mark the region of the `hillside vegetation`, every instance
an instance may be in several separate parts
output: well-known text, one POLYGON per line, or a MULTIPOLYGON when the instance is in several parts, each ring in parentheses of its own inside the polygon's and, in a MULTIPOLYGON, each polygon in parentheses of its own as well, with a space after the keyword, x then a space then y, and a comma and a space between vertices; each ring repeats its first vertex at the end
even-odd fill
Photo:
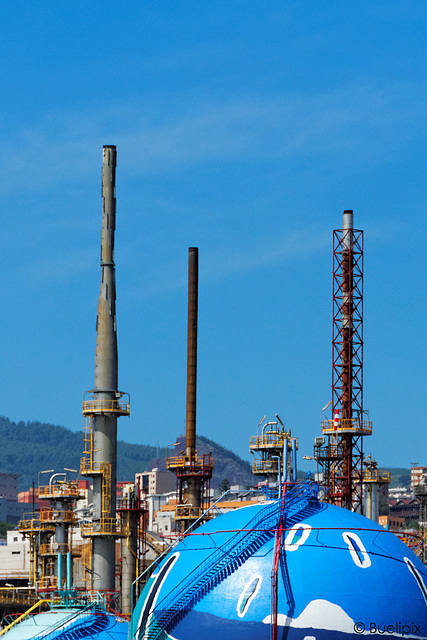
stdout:
MULTIPOLYGON (((20 473, 19 486, 20 490, 26 490, 31 487, 33 482, 37 485, 39 471, 50 469, 60 472, 65 468, 79 469, 83 448, 83 431, 74 432, 64 427, 38 422, 13 422, 5 417, 0 417, 0 439, 3 451, 0 460, 0 471, 8 473, 20 473)), ((233 484, 251 485, 253 481, 249 463, 212 441, 201 436, 197 438, 198 455, 212 451, 215 461, 215 468, 212 486, 217 488, 225 477, 233 484)), ((146 471, 156 467, 162 470, 166 468, 164 457, 158 457, 159 449, 153 446, 127 443, 119 440, 117 453, 118 465, 117 479, 132 481, 136 472, 146 471)), ((178 436, 177 441, 181 444, 175 448, 176 455, 184 448, 185 440, 183 436, 178 436)), ((170 449, 168 455, 173 455, 170 449)))
POLYGON ((386 468, 385 470, 390 472, 391 477, 390 488, 397 487, 409 487, 411 480, 411 474, 410 469, 402 468, 386 468))
MULTIPOLYGON (((0 472, 21 474, 19 481, 20 490, 27 490, 33 482, 37 485, 39 471, 50 469, 61 471, 65 468, 79 469, 83 448, 83 431, 74 432, 64 427, 38 422, 13 422, 4 417, 0 417, 0 437, 3 451, 0 460, 0 472)), ((263 478, 252 476, 250 464, 231 451, 226 449, 219 444, 202 436, 197 436, 198 455, 211 452, 215 461, 215 467, 211 486, 217 488, 225 478, 232 484, 252 485, 263 478)), ((132 444, 118 441, 118 468, 117 479, 133 481, 135 473, 150 470, 155 467, 166 471, 165 456, 159 456, 160 452, 164 453, 165 449, 141 444, 132 444)), ((410 485, 410 470, 405 468, 389 468, 391 475, 391 487, 410 485)), ((169 455, 177 455, 185 449, 185 436, 179 435, 176 440, 179 444, 172 450, 168 450, 169 455)), ((298 477, 306 475, 301 473, 298 477)))

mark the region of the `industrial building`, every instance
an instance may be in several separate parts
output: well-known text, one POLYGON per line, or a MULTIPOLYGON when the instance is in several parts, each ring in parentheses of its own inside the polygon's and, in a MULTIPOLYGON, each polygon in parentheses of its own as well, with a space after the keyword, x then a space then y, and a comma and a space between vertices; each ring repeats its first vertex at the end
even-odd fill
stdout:
POLYGON ((427 478, 427 466, 411 466, 411 482, 410 487, 412 492, 414 492, 414 488, 427 478))
POLYGON ((150 471, 135 474, 135 483, 139 485, 143 493, 147 496, 158 495, 175 491, 176 487, 176 481, 174 475, 168 471, 161 471, 157 468, 155 468, 150 471))

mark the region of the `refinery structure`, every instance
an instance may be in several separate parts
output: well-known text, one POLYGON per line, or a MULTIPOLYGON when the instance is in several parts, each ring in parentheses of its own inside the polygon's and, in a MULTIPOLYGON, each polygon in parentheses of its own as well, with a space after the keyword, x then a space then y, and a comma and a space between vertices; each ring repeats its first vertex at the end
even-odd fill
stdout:
POLYGON ((426 567, 427 473, 419 475, 414 491, 420 502, 420 533, 401 532, 397 535, 378 524, 380 494, 390 483, 390 473, 380 470, 376 461, 365 453, 365 438, 374 431, 363 401, 363 232, 355 228, 353 210, 344 211, 342 228, 333 231, 332 399, 324 409, 320 435, 314 437, 314 455, 302 457, 316 461, 316 476, 302 480, 297 473, 298 439, 276 413, 273 419, 264 416, 249 441, 252 458, 253 488, 242 491, 237 487, 215 496, 210 484, 215 466, 212 453, 196 451, 198 296, 199 252, 195 246, 188 250, 187 386, 185 448, 166 458, 166 472, 156 469, 138 474, 117 491, 117 418, 130 415, 129 394, 119 390, 114 247, 116 220, 116 146, 103 147, 102 184, 101 279, 97 313, 94 387, 83 396, 85 427, 80 470, 40 470, 37 494, 40 506, 21 516, 13 543, 22 545, 27 562, 19 577, 19 588, 11 584, 13 570, 1 577, 0 602, 3 612, 23 614, 14 619, 4 618, 2 635, 11 639, 44 638, 63 640, 78 638, 149 640, 216 638, 276 639, 280 638, 358 638, 357 621, 375 619, 381 622, 408 617, 422 631, 415 637, 427 637, 427 572, 426 567), (49 474, 47 483, 40 484, 40 473, 49 474), (309 584, 301 578, 310 574, 309 584))
POLYGON ((130 414, 128 395, 118 391, 118 361, 116 319, 116 294, 114 252, 114 240, 116 209, 115 184, 116 162, 116 146, 104 146, 103 153, 102 182, 101 280, 96 326, 95 381, 93 390, 89 392, 90 398, 83 401, 83 413, 86 419, 84 456, 81 461, 81 475, 92 478, 93 486, 93 500, 92 523, 82 526, 82 535, 91 540, 91 566, 87 567, 91 573, 91 587, 111 591, 115 591, 115 540, 123 536, 122 521, 116 516, 117 435, 117 417, 130 414))
POLYGON ((187 386, 186 409, 186 431, 185 452, 180 456, 168 458, 166 464, 168 469, 176 474, 178 487, 177 496, 178 500, 175 511, 175 521, 179 532, 184 533, 189 527, 202 522, 209 517, 208 502, 210 482, 214 466, 214 462, 210 453, 198 456, 196 448, 196 417, 197 395, 197 340, 198 318, 198 271, 199 267, 198 254, 198 248, 193 247, 189 249, 188 268, 188 321, 187 344, 187 386))

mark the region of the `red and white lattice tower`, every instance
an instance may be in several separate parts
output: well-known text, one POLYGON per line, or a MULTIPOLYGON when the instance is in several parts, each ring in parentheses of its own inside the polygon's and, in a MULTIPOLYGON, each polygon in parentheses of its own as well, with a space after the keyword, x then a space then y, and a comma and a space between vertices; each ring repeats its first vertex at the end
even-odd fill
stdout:
POLYGON ((362 512, 362 487, 363 437, 372 433, 372 423, 364 419, 363 400, 363 231, 353 228, 353 211, 345 210, 343 216, 343 229, 333 231, 333 326, 332 349, 332 419, 322 422, 323 433, 327 438, 327 446, 318 448, 316 455, 325 483, 329 488, 329 501, 345 508, 362 512))

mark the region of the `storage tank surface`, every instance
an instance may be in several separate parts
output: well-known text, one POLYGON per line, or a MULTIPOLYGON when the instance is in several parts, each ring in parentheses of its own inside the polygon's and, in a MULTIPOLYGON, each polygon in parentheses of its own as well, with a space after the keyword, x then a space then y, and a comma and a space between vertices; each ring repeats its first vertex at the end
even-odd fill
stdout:
MULTIPOLYGON (((385 637, 427 638, 427 570, 411 550, 392 533, 359 514, 311 498, 295 509, 285 510, 277 576, 277 638, 291 640, 324 640, 385 637)), ((280 500, 241 508, 215 518, 181 541, 159 566, 149 580, 138 602, 131 620, 131 637, 140 640, 193 640, 198 637, 207 640, 269 640, 275 620, 272 604, 272 571, 275 548, 275 530, 280 512, 280 500)))

